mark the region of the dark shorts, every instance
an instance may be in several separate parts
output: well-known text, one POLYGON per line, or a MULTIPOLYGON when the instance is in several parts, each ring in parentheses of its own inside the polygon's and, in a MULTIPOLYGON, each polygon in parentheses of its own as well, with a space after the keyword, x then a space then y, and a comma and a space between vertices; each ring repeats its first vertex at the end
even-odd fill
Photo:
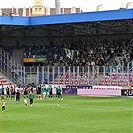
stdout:
POLYGON ((30 99, 30 104, 33 104, 33 99, 30 99))
POLYGON ((27 95, 28 93, 24 91, 24 95, 27 95))
POLYGON ((38 94, 41 94, 41 92, 40 90, 38 94))
POLYGON ((20 97, 16 97, 16 101, 20 101, 20 97))
POLYGON ((52 95, 52 91, 51 90, 49 94, 52 95))
POLYGON ((5 106, 2 106, 2 111, 5 110, 5 106))

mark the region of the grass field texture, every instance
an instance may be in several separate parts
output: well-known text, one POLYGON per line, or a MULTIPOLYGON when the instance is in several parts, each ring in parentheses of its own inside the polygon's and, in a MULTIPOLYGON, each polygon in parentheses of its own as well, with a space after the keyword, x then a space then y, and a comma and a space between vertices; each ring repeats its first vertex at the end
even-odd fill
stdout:
POLYGON ((40 100, 34 99, 34 103, 32 107, 29 106, 29 100, 26 108, 23 102, 23 98, 22 96, 20 104, 16 104, 15 99, 9 100, 5 99, 6 105, 6 111, 0 114, 0 133, 56 133, 133 133, 133 105, 132 98, 124 97, 97 97, 79 96, 67 95, 63 95, 63 100, 57 100, 54 95, 53 100, 46 99, 40 100))

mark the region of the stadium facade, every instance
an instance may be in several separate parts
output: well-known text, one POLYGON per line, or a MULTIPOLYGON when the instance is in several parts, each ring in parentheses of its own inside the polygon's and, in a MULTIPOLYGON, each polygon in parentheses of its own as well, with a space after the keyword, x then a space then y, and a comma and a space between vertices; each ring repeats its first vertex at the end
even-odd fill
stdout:
MULTIPOLYGON (((1 8, 2 15, 5 15, 10 16, 8 15, 17 16, 41 16, 50 15, 57 14, 56 12, 56 8, 52 8, 45 6, 44 5, 42 0, 34 0, 34 5, 32 7, 26 8, 27 7, 21 8, 13 8, 15 7, 9 8, 1 8)), ((60 10, 60 14, 64 14, 75 13, 81 12, 80 8, 78 7, 70 7, 66 8, 62 7, 58 10, 60 10)))

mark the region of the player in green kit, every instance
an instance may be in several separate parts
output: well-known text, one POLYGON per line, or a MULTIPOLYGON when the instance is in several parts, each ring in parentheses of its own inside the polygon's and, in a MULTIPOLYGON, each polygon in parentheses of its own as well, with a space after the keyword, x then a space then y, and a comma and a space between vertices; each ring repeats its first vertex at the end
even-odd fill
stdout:
POLYGON ((30 106, 32 107, 34 96, 33 92, 31 90, 29 94, 28 93, 28 97, 30 100, 30 106))
POLYGON ((42 85, 43 98, 44 100, 46 98, 47 90, 47 88, 45 84, 42 85))
POLYGON ((58 86, 57 89, 58 100, 63 100, 62 95, 62 87, 60 86, 58 86))

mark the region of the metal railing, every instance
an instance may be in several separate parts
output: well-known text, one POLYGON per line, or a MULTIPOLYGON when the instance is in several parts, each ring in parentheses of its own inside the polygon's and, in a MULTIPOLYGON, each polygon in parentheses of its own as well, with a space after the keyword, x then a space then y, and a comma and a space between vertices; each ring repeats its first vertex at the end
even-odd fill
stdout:
POLYGON ((0 72, 5 76, 6 76, 7 79, 16 84, 21 85, 22 83, 23 67, 21 66, 13 60, 10 54, 1 48, 0 49, 0 72))
POLYGON ((128 66, 115 66, 117 67, 111 66, 75 66, 63 67, 57 66, 59 67, 49 66, 43 66, 41 67, 24 67, 25 72, 25 77, 23 78, 24 84, 29 84, 27 83, 33 82, 36 84, 40 84, 45 83, 50 84, 75 85, 99 85, 118 86, 127 86, 128 81, 131 80, 132 80, 131 71, 129 71, 128 66))

